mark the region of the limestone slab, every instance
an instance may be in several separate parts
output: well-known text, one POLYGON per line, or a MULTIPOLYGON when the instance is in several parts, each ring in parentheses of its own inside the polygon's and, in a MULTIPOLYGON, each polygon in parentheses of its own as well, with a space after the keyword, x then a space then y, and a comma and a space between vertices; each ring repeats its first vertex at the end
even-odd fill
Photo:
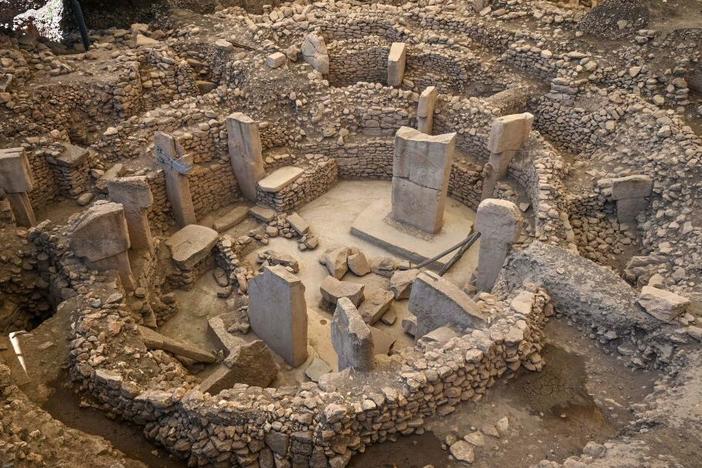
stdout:
POLYGON ((304 170, 300 168, 292 166, 286 166, 278 169, 262 179, 258 182, 259 188, 265 192, 272 193, 276 193, 292 183, 304 173, 304 170))
POLYGON ((371 330, 365 322, 352 302, 347 298, 342 298, 338 301, 331 325, 331 340, 338 357, 338 370, 349 368, 361 371, 368 371, 373 368, 374 358, 374 342, 371 330))
POLYGON ((218 238, 218 233, 212 229, 201 225, 191 224, 178 231, 166 240, 166 245, 170 248, 173 261, 180 267, 186 269, 190 269, 210 254, 218 238))
POLYGON ((215 230, 221 233, 228 230, 237 225, 247 218, 249 212, 249 208, 245 206, 237 206, 226 213, 215 221, 213 226, 215 230))

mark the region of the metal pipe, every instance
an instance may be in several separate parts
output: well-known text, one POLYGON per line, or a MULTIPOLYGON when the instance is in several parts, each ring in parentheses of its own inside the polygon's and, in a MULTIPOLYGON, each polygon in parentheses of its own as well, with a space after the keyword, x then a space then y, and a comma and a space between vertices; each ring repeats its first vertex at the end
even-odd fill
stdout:
POLYGON ((417 269, 422 268, 428 265, 437 261, 441 258, 459 248, 463 246, 467 242, 469 241, 473 234, 471 232, 466 239, 446 250, 429 259, 424 261, 413 267, 417 269))
POLYGON ((90 41, 87 28, 84 17, 83 12, 79 0, 71 0, 74 18, 78 26, 83 44, 86 52, 87 52, 90 46, 90 41))
POLYGON ((470 240, 464 244, 461 248, 451 259, 439 272, 439 276, 442 276, 459 261, 475 242, 480 238, 481 234, 480 232, 475 232, 472 236, 470 240))

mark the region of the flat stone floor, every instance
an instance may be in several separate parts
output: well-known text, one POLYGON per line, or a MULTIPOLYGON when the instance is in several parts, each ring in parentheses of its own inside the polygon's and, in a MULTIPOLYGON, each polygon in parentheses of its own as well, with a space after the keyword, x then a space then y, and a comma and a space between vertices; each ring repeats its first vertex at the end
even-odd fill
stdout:
MULTIPOLYGON (((352 235, 351 226, 355 219, 372 203, 389 195, 391 186, 390 181, 341 181, 327 193, 298 210, 299 214, 307 221, 320 240, 320 246, 312 251, 299 251, 296 241, 281 237, 270 239, 269 245, 261 246, 246 257, 248 263, 255 264, 256 252, 270 249, 289 254, 296 258, 300 264, 299 276, 306 288, 305 296, 308 308, 308 335, 311 357, 308 362, 296 369, 291 369, 278 360, 281 365, 281 373, 276 385, 290 384, 304 380, 304 370, 312 361, 312 357, 316 355, 329 364, 332 369, 336 369, 337 357, 330 340, 330 324, 333 313, 322 306, 319 285, 328 273, 318 260, 326 249, 339 246, 358 247, 369 257, 388 256, 400 259, 378 246, 352 235)), ((211 349, 214 345, 207 333, 207 320, 227 310, 226 300, 216 298, 217 286, 208 272, 199 280, 191 291, 177 291, 179 313, 160 329, 165 334, 211 349)), ((385 338, 393 342, 393 350, 413 345, 413 339, 402 331, 401 320, 409 314, 407 307, 408 300, 394 302, 392 306, 397 316, 397 321, 391 326, 378 322, 375 326, 385 338)), ((460 287, 466 281, 477 264, 477 244, 445 276, 460 287)), ((375 287, 389 288, 389 279, 374 274, 358 277, 349 272, 343 280, 366 284, 366 290, 375 287)), ((245 234, 259 225, 250 218, 226 232, 233 237, 245 234)), ((244 339, 253 339, 254 335, 250 332, 244 339)), ((466 216, 472 216, 469 209, 466 216)))

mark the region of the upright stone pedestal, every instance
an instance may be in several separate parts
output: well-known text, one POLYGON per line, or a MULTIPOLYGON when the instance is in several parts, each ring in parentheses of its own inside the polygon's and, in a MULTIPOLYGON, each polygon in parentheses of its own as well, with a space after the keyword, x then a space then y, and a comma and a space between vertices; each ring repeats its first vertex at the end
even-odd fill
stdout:
POLYGON ((25 154, 23 148, 10 148, 0 150, 0 189, 5 191, 13 214, 17 225, 23 227, 33 227, 36 223, 35 216, 27 193, 33 189, 33 179, 29 163, 25 154))
POLYGON ((428 86, 422 93, 419 99, 417 113, 417 128, 420 132, 431 135, 433 131, 433 116, 438 95, 436 87, 432 86, 428 86))
POLYGON ((612 197, 616 202, 618 222, 625 224, 635 224, 637 215, 646 209, 649 203, 647 199, 652 194, 653 182, 650 176, 643 175, 634 175, 630 176, 618 178, 612 180, 612 197))
POLYGON ((433 136, 428 135, 408 127, 401 127, 396 133, 392 189, 392 219, 431 234, 440 232, 443 222, 443 217, 448 188, 449 177, 455 146, 455 133, 433 136))
POLYGON ((481 202, 477 210, 475 226, 476 231, 481 233, 480 241, 479 260, 477 272, 476 286, 479 291, 490 291, 493 287, 512 244, 518 240, 522 221, 521 213, 518 207, 512 202, 496 199, 486 199, 481 202))
POLYGON ((193 167, 192 156, 184 154, 183 149, 179 148, 172 136, 162 132, 156 132, 154 139, 154 154, 156 160, 164 170, 166 182, 167 194, 174 216, 179 227, 183 227, 197 222, 187 174, 191 172, 193 167))
POLYGON ((70 246, 76 255, 83 258, 88 262, 88 266, 99 271, 117 270, 124 287, 128 290, 132 290, 135 286, 128 255, 130 242, 124 210, 120 203, 104 202, 97 202, 79 217, 70 234, 70 246))
POLYGON ((256 276, 249 284, 249 304, 248 313, 252 330, 274 351, 293 367, 299 366, 305 362, 308 356, 307 349, 307 312, 304 294, 305 288, 300 279, 281 266, 265 267, 263 274, 256 276))
POLYGON ((497 181, 504 178, 514 154, 521 149, 528 140, 533 121, 533 115, 529 113, 522 113, 498 117, 493 122, 488 142, 488 148, 490 152, 489 165, 484 171, 488 178, 483 180, 484 189, 482 195, 483 199, 491 197, 497 181))
POLYGON ((266 175, 262 155, 262 147, 258 123, 243 113, 235 113, 226 118, 226 124, 228 135, 228 149, 232 167, 243 195, 250 201, 256 201, 258 182, 266 175))
POLYGON ((397 87, 401 85, 404 77, 406 62, 406 44, 396 42, 391 45, 388 57, 388 69, 387 71, 388 77, 387 76, 388 86, 397 87))
POLYGON ((113 180, 108 183, 108 192, 111 200, 123 205, 128 227, 131 244, 134 249, 146 249, 153 254, 154 250, 153 240, 147 215, 148 210, 153 203, 153 198, 151 190, 146 177, 142 176, 137 176, 133 177, 125 177, 113 180))
POLYGON ((371 371, 374 363, 374 343, 370 328, 365 322, 354 304, 347 297, 343 297, 338 300, 331 325, 331 340, 338 357, 338 371, 348 368, 361 371, 371 371))

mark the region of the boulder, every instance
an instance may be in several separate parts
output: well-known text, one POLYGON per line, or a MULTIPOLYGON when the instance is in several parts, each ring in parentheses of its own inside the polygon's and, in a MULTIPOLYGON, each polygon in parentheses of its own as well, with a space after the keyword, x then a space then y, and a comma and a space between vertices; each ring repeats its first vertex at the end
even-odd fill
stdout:
POLYGON ((239 383, 261 387, 266 387, 275 380, 278 372, 278 366, 274 361, 271 353, 263 341, 257 340, 250 343, 236 347, 218 368, 200 384, 200 390, 212 394, 218 394, 222 389, 230 388, 239 383))
POLYGON ((348 267, 351 272, 355 275, 361 277, 366 275, 371 272, 370 266, 367 258, 364 253, 357 249, 352 248, 348 256, 347 261, 348 267))
POLYGON ((359 308, 359 312, 366 323, 372 325, 376 323, 387 312, 391 305, 394 298, 393 293, 384 289, 378 288, 374 288, 365 294, 365 298, 359 308))
POLYGON ((685 313, 690 304, 690 300, 684 297, 669 291, 650 286, 643 286, 637 302, 643 307, 646 312, 659 320, 667 322, 671 322, 685 313))
POLYGON ((326 250, 319 260, 320 263, 325 266, 331 276, 339 280, 342 279, 348 270, 348 266, 347 261, 349 253, 349 249, 346 247, 338 247, 326 250))
POLYGON ((396 271, 390 278, 390 289, 393 293, 396 300, 409 299, 411 291, 411 287, 413 282, 416 278, 420 271, 417 269, 411 269, 407 270, 396 271))
POLYGON ((323 299, 330 304, 336 305, 339 299, 343 297, 350 299, 352 303, 356 306, 360 305, 364 298, 364 285, 356 283, 338 280, 332 276, 328 276, 321 282, 320 289, 323 299))

